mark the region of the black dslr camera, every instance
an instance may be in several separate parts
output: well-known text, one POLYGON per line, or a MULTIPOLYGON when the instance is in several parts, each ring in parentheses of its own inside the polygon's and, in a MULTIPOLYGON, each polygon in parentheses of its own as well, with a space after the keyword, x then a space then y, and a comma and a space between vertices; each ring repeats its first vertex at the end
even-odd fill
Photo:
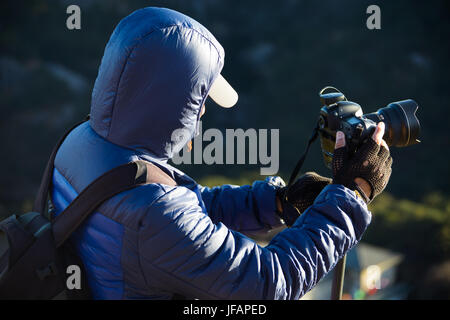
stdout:
POLYGON ((381 121, 385 123, 385 133, 383 138, 389 146, 403 147, 415 144, 419 142, 418 138, 420 133, 420 124, 415 114, 418 108, 417 102, 409 99, 391 103, 387 106, 375 112, 364 115, 361 106, 354 102, 348 101, 342 92, 333 87, 325 87, 319 93, 321 102, 323 106, 320 111, 318 127, 321 143, 322 152, 326 166, 331 169, 331 165, 335 144, 336 132, 341 131, 345 134, 349 152, 353 152, 372 135, 376 127, 377 123, 381 121))

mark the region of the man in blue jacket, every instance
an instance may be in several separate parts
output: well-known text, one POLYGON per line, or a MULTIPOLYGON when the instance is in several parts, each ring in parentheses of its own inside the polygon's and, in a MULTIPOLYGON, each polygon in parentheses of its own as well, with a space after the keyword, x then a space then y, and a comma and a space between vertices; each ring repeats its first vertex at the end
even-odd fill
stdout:
POLYGON ((203 299, 298 299, 315 285, 361 237, 371 220, 366 204, 383 190, 389 178, 391 160, 387 148, 380 146, 384 128, 378 127, 373 139, 363 146, 357 156, 350 158, 345 157, 345 139, 338 134, 332 182, 318 176, 302 177, 295 183, 289 203, 278 198, 284 184, 280 178, 274 177, 242 187, 228 185, 212 188, 201 187, 192 179, 166 162, 195 136, 204 103, 209 93, 219 104, 228 107, 236 102, 237 96, 220 75, 224 62, 223 48, 206 28, 183 14, 163 8, 143 8, 124 18, 115 29, 106 47, 92 95, 91 118, 71 132, 60 148, 56 157, 51 197, 57 215, 90 183, 110 169, 137 159, 149 161, 161 168, 177 182, 177 187, 153 183, 120 193, 103 203, 72 236, 71 240, 83 262, 93 299, 172 299, 175 295, 203 299), (295 208, 295 203, 308 203, 308 209, 286 229, 278 234, 265 248, 242 234, 248 232, 266 232, 298 214, 295 208), (306 190, 317 190, 313 197, 307 196, 306 190))

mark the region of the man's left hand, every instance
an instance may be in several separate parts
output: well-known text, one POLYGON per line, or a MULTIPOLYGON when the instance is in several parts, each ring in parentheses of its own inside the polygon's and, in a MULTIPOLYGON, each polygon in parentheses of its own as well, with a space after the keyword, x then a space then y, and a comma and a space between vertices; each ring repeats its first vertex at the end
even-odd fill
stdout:
POLYGON ((299 216, 303 212, 312 205, 314 201, 324 187, 331 183, 332 179, 323 177, 314 172, 307 172, 298 179, 291 187, 285 196, 286 187, 281 188, 277 193, 277 203, 278 213, 285 222, 287 226, 291 226, 299 216))

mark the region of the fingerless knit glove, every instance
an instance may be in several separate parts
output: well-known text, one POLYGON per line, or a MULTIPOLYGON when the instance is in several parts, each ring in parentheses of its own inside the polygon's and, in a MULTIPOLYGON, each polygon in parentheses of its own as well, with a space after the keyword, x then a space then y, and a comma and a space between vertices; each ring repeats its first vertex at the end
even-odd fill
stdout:
POLYGON ((391 167, 393 161, 389 151, 386 148, 379 145, 372 139, 368 139, 351 157, 346 146, 339 148, 335 150, 332 163, 333 179, 333 184, 341 184, 353 190, 358 190, 364 200, 368 205, 374 198, 384 190, 389 180, 392 171, 391 167), (372 193, 368 195, 361 191, 355 181, 358 177, 367 181, 371 187, 372 193))
POLYGON ((287 186, 278 190, 278 196, 281 201, 283 211, 279 213, 280 217, 284 220, 287 226, 291 226, 299 216, 302 213, 310 206, 312 205, 315 199, 319 194, 323 188, 332 182, 330 178, 323 177, 314 172, 308 172, 303 175, 287 190, 287 186))

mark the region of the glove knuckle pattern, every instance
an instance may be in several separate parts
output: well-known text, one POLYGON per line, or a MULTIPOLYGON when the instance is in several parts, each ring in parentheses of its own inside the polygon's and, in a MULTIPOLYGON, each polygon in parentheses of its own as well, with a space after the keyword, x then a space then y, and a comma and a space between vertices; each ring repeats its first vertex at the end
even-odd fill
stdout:
POLYGON ((338 183, 354 190, 357 188, 355 181, 357 177, 364 179, 371 187, 372 193, 369 198, 369 202, 373 200, 376 196, 382 192, 386 186, 391 174, 392 158, 388 149, 379 145, 373 139, 369 139, 350 157, 342 155, 342 150, 337 149, 333 158, 333 179, 334 183, 338 183))

